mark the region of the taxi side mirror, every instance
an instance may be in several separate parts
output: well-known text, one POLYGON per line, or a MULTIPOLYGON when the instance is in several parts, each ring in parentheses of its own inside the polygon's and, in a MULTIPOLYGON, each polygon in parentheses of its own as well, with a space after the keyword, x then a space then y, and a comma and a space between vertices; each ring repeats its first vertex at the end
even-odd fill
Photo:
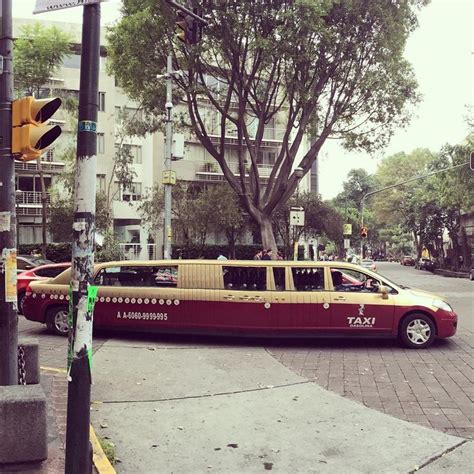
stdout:
POLYGON ((388 290, 386 286, 382 285, 380 285, 378 289, 378 293, 379 293, 382 295, 382 299, 388 299, 388 290))

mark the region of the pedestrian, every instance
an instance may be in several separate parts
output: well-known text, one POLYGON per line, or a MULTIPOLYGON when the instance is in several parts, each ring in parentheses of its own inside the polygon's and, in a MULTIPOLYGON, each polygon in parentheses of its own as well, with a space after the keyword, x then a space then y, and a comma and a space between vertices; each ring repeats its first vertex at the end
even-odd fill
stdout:
POLYGON ((263 252, 264 251, 260 250, 254 255, 253 259, 256 260, 262 260, 263 252))
POLYGON ((277 260, 284 260, 283 256, 281 252, 281 251, 278 250, 277 253, 277 260))
POLYGON ((264 252, 261 259, 264 260, 272 260, 272 250, 270 249, 268 249, 263 251, 264 252))

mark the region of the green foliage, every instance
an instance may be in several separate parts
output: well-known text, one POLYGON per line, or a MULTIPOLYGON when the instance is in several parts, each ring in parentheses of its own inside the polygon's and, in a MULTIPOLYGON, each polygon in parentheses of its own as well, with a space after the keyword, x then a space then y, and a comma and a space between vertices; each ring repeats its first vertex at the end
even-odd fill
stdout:
MULTIPOLYGON (((63 243, 53 243, 47 244, 46 249, 46 258, 56 263, 70 262, 72 258, 72 246, 71 242, 67 242, 63 243)), ((19 254, 23 254, 30 255, 32 251, 38 250, 38 244, 19 244, 19 254)))
POLYGON ((107 439, 102 437, 98 437, 98 440, 103 451, 105 455, 111 464, 114 465, 116 461, 116 453, 115 444, 110 441, 107 439))
POLYGON ((71 36, 56 27, 46 27, 38 22, 31 25, 26 25, 21 27, 19 38, 16 39, 14 44, 13 63, 15 87, 16 91, 20 95, 25 92, 30 95, 37 95, 39 91, 47 82, 54 72, 61 64, 64 58, 70 51, 71 36))
POLYGON ((111 231, 106 231, 103 243, 101 247, 97 249, 95 256, 95 262, 102 262, 115 261, 122 260, 122 253, 118 242, 111 231))
MULTIPOLYGON (((228 253, 229 249, 228 246, 222 245, 208 245, 202 246, 194 245, 184 246, 174 245, 172 249, 172 258, 193 259, 216 259, 221 254, 230 258, 232 256, 228 253)), ((262 245, 236 245, 235 248, 235 259, 244 260, 253 260, 256 253, 262 249, 262 245)))

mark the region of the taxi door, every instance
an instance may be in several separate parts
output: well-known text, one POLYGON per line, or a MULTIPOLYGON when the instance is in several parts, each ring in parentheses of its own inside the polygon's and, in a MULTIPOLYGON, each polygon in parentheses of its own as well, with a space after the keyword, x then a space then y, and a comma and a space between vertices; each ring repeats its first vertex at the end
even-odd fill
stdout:
POLYGON ((272 293, 272 305, 274 309, 276 326, 283 332, 297 332, 301 330, 309 330, 322 331, 330 329, 330 312, 323 309, 329 301, 329 297, 324 290, 324 272, 322 268, 296 265, 289 267, 272 267, 275 289, 272 293))
POLYGON ((352 269, 332 267, 327 270, 330 287, 330 297, 331 325, 332 329, 349 333, 353 332, 374 333, 388 333, 392 331, 394 320, 394 297, 390 294, 386 295, 386 300, 381 293, 377 292, 377 280, 367 274, 352 269), (336 285, 336 276, 343 280, 336 285), (343 274, 341 276, 335 273, 343 274))

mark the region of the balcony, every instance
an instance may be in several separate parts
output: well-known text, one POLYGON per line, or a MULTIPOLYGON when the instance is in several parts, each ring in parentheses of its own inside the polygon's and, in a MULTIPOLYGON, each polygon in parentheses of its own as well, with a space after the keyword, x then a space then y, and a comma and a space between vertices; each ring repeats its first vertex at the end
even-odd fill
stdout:
MULTIPOLYGON (((196 178, 202 181, 224 182, 226 181, 224 175, 217 162, 202 162, 197 163, 196 178)), ((260 180, 264 182, 268 180, 274 165, 266 164, 257 164, 260 180)), ((240 176, 239 168, 239 164, 236 162, 231 162, 227 164, 235 176, 240 176)), ((246 165, 246 177, 248 177, 248 165, 246 165)))
MULTIPOLYGON (((263 137, 261 144, 261 147, 266 148, 278 148, 283 142, 286 129, 282 128, 271 128, 265 127, 263 137)), ((225 145, 238 145, 238 139, 237 130, 234 128, 228 128, 225 133, 225 145)), ((208 130, 209 137, 213 143, 219 144, 221 136, 220 131, 220 127, 215 127, 214 129, 208 130)), ((255 135, 254 133, 250 135, 250 139, 254 141, 255 135)))
MULTIPOLYGON (((16 191, 16 203, 19 205, 41 205, 42 203, 41 196, 42 198, 42 193, 33 191, 16 191)), ((51 198, 49 193, 46 193, 46 198, 48 205, 51 201, 50 198, 51 198)))
MULTIPOLYGON (((27 162, 19 161, 15 161, 15 172, 22 173, 22 172, 31 173, 38 173, 38 166, 36 160, 27 162)), ((60 162, 41 161, 43 171, 47 173, 54 174, 63 172, 65 164, 60 162)))

